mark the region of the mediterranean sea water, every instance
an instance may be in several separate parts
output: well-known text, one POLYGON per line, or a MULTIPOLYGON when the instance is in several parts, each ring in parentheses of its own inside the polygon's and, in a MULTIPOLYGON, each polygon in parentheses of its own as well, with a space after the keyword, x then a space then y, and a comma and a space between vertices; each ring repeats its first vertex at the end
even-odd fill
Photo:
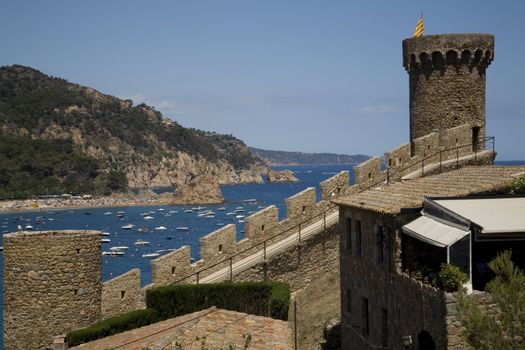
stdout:
MULTIPOLYGON (((237 225, 237 239, 241 239, 243 235, 242 217, 237 219, 236 215, 248 215, 270 205, 277 205, 280 219, 285 217, 285 199, 309 187, 316 187, 319 201, 320 195, 319 182, 333 176, 343 170, 349 170, 351 184, 355 176, 349 163, 345 165, 312 165, 271 167, 277 170, 292 169, 301 182, 273 184, 269 183, 222 186, 225 203, 217 205, 201 205, 206 208, 193 209, 196 205, 176 206, 144 206, 62 210, 44 210, 31 212, 4 214, 0 215, 0 223, 3 231, 13 232, 28 225, 33 226, 33 230, 98 230, 109 233, 104 238, 111 241, 102 244, 102 251, 110 251, 109 247, 120 246, 130 247, 123 256, 102 256, 102 274, 105 281, 138 267, 141 271, 142 286, 151 282, 151 272, 150 259, 144 258, 143 254, 158 252, 164 254, 185 245, 191 246, 191 255, 194 260, 199 260, 199 238, 208 234, 225 225, 233 223, 237 225), (206 209, 214 212, 213 217, 199 216, 206 209), (148 241, 148 245, 134 245, 138 240, 148 241), (234 215, 227 215, 242 207, 244 212, 239 211, 234 215), (127 224, 135 225, 132 229, 122 229, 127 224), (117 217, 117 211, 125 212, 122 218, 117 217), (187 231, 176 230, 180 227, 188 227, 187 231), (142 228, 144 232, 139 232, 137 228, 142 228), (146 220, 146 215, 153 218, 146 220)), ((1 280, 0 287, 3 297, 3 253, 0 251, 0 274, 1 280)), ((525 164, 525 161, 509 161, 496 164, 514 165, 525 164)), ((0 335, 0 348, 3 348, 3 332, 0 335)), ((0 320, 0 326, 3 330, 3 316, 0 320)), ((3 315, 3 301, 0 307, 3 315)), ((0 246, 4 244, 0 236, 0 246)))

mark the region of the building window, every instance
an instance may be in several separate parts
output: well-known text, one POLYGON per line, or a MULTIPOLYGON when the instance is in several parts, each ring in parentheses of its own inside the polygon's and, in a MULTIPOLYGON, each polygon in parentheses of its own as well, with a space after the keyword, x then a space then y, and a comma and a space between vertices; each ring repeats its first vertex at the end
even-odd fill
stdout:
POLYGON ((218 251, 221 252, 223 251, 223 246, 224 245, 220 244, 218 246, 218 251))
POLYGON ((171 267, 171 273, 173 277, 174 273, 175 275, 176 269, 175 267, 171 267))
POLYGON ((127 291, 121 291, 120 294, 120 298, 123 299, 124 299, 126 292, 127 291))
POLYGON ((382 226, 378 226, 377 229, 377 260, 380 264, 384 262, 384 251, 385 233, 385 228, 382 226))
POLYGON ((346 221, 346 246, 347 250, 351 250, 352 244, 352 220, 351 218, 347 218, 346 221))
POLYGON ((261 228, 261 232, 264 232, 265 226, 266 225, 262 225, 261 228))
POLYGON ((362 237, 361 222, 360 220, 356 220, 355 222, 356 240, 356 252, 358 256, 361 256, 362 252, 362 237))
POLYGON ((306 212, 306 206, 302 206, 302 214, 305 214, 306 212))
POLYGON ((351 313, 352 306, 351 303, 351 291, 350 289, 346 289, 346 311, 347 313, 351 313))
POLYGON ((381 308, 381 343, 384 348, 388 348, 388 316, 387 311, 385 308, 381 308))
POLYGON ((369 311, 368 307, 369 307, 368 299, 364 297, 362 297, 362 334, 368 336, 369 334, 369 311))

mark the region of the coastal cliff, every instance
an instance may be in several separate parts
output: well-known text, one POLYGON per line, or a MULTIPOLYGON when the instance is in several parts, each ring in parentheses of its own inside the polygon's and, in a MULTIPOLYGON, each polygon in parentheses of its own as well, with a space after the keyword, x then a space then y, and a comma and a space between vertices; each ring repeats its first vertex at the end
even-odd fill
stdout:
POLYGON ((107 194, 129 188, 145 188, 173 186, 178 194, 187 193, 186 188, 194 188, 200 177, 205 176, 204 183, 220 185, 237 183, 262 182, 261 172, 266 173, 268 169, 265 163, 251 152, 242 141, 232 136, 186 128, 167 118, 153 108, 144 104, 134 105, 132 100, 123 100, 61 79, 48 76, 32 68, 15 65, 0 67, 0 147, 3 147, 0 162, 0 172, 7 174, 0 179, 3 186, 0 198, 23 197, 46 194, 75 193, 107 194), (12 151, 13 157, 6 156, 14 144, 17 148, 12 151), (24 154, 25 159, 20 159, 19 154, 24 154))

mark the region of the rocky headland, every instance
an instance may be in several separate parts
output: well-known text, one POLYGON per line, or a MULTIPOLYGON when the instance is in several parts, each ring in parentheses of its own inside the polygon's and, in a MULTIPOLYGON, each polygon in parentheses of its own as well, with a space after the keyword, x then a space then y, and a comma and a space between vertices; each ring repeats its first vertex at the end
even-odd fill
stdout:
POLYGON ((134 105, 133 101, 120 99, 62 79, 49 76, 29 67, 15 65, 0 67, 0 174, 0 199, 13 199, 35 198, 42 195, 70 193, 75 194, 91 194, 99 198, 115 193, 124 193, 133 188, 174 187, 177 195, 170 198, 177 203, 214 203, 222 200, 219 185, 240 183, 263 182, 261 174, 268 171, 267 165, 250 151, 243 142, 232 136, 186 128, 167 118, 150 106, 143 104, 134 105))

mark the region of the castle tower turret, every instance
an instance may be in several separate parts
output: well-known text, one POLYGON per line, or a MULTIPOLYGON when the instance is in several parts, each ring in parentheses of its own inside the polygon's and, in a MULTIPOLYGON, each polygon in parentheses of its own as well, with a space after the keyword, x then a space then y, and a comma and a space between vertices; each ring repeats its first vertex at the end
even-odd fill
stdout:
POLYGON ((40 231, 4 234, 4 350, 44 349, 52 342, 54 336, 66 333, 71 330, 84 327, 101 320, 101 291, 102 285, 100 232, 94 231, 40 231))
POLYGON ((472 125, 472 142, 475 146, 482 141, 485 135, 485 74, 487 68, 494 58, 494 36, 486 34, 445 34, 416 37, 403 40, 403 65, 409 74, 410 96, 410 141, 433 132, 439 132, 446 129, 466 124, 472 125))

